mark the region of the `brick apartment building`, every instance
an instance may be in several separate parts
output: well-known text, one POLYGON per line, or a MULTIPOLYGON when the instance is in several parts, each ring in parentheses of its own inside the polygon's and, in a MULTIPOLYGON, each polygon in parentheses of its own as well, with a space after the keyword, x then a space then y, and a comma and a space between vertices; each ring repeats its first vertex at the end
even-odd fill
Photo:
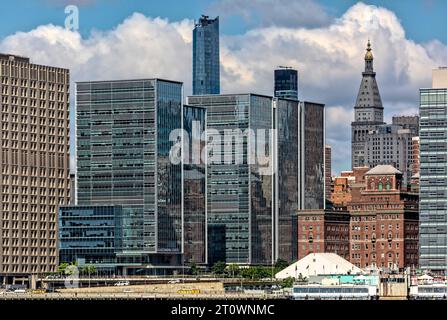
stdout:
MULTIPOLYGON (((334 201, 334 207, 323 210, 306 210, 298 211, 298 254, 299 260, 310 253, 327 252, 336 253, 361 268, 375 267, 388 269, 393 268, 417 267, 418 263, 418 194, 408 190, 403 184, 403 174, 390 165, 379 165, 372 169, 363 168, 356 168, 352 171, 343 173, 346 177, 339 177, 345 184, 345 198, 338 203, 334 201)), ((337 190, 334 183, 334 193, 337 190)))
POLYGON ((408 191, 402 184, 402 173, 390 165, 379 165, 365 173, 365 187, 358 196, 353 196, 352 200, 348 205, 348 210, 351 216, 350 223, 350 262, 361 268, 375 267, 382 268, 393 268, 416 267, 418 263, 418 195, 408 191))
POLYGON ((349 227, 350 217, 346 209, 340 208, 337 209, 333 208, 324 210, 303 210, 298 212, 298 260, 306 256, 310 253, 319 253, 328 252, 335 253, 347 260, 349 259, 349 227))
POLYGON ((340 176, 334 178, 333 185, 333 191, 331 195, 331 201, 334 206, 339 207, 345 207, 352 199, 353 194, 355 196, 360 194, 360 192, 364 187, 364 174, 371 168, 367 167, 358 167, 350 171, 342 171, 340 176))

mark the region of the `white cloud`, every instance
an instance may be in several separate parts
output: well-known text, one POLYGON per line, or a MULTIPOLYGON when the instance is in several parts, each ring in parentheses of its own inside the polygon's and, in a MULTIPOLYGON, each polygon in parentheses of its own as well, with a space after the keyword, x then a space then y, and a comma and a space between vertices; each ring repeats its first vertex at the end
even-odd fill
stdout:
POLYGON ((300 98, 326 103, 328 110, 327 136, 328 142, 334 145, 334 171, 348 169, 350 165, 350 123, 353 118, 352 113, 364 66, 364 56, 367 39, 371 38, 375 60, 375 68, 387 119, 396 114, 415 114, 418 109, 418 93, 420 87, 428 87, 431 83, 431 69, 446 63, 447 46, 438 41, 433 41, 427 44, 419 44, 406 38, 405 32, 395 14, 387 9, 358 3, 349 9, 344 15, 328 26, 314 29, 304 28, 284 28, 274 27, 253 29, 241 36, 233 37, 224 37, 223 62, 223 87, 226 92, 236 91, 246 91, 254 87, 262 93, 271 94, 273 83, 272 71, 275 66, 286 65, 296 67, 299 71, 299 82, 300 98), (243 76, 238 75, 244 70, 250 71, 243 76))
MULTIPOLYGON (((405 32, 395 14, 386 9, 359 3, 349 9, 345 14, 328 25, 317 28, 271 26, 255 28, 242 35, 221 37, 221 87, 224 92, 256 92, 271 95, 273 88, 273 69, 279 65, 287 65, 299 68, 300 98, 327 104, 327 141, 333 145, 334 162, 333 167, 335 172, 350 168, 350 125, 354 105, 364 65, 363 57, 367 39, 371 39, 373 48, 375 68, 387 119, 393 114, 418 112, 418 88, 431 86, 431 68, 447 64, 447 45, 435 40, 428 43, 416 43, 406 38, 405 32)), ((191 68, 192 60, 191 43, 193 20, 174 22, 159 18, 149 18, 136 12, 115 28, 106 32, 95 31, 87 38, 83 38, 77 33, 52 25, 41 26, 29 32, 20 32, 0 40, 0 51, 28 56, 36 63, 56 65, 70 68, 73 81, 128 78, 158 77, 184 81, 186 94, 191 94, 191 68)))

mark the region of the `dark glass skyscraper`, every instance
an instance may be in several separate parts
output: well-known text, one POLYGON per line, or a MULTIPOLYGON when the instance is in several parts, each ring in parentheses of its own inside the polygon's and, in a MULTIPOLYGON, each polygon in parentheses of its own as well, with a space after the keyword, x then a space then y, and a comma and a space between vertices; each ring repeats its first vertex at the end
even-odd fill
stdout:
POLYGON ((294 262, 297 258, 297 229, 296 212, 299 207, 298 177, 300 164, 300 157, 304 155, 299 150, 299 140, 300 134, 298 101, 279 99, 275 99, 274 118, 274 126, 277 136, 275 149, 276 155, 275 173, 274 178, 274 206, 275 228, 274 253, 275 259, 282 259, 289 262, 294 262))
MULTIPOLYGON (((272 241, 271 237, 272 219, 271 176, 259 177, 255 171, 247 162, 247 142, 245 141, 241 149, 233 151, 235 156, 243 156, 244 162, 237 165, 234 160, 230 163, 222 163, 225 152, 224 148, 216 149, 214 156, 222 161, 214 161, 207 158, 207 194, 208 240, 208 262, 212 264, 218 261, 243 264, 266 263, 271 262, 272 252, 272 241)), ((254 127, 261 125, 265 122, 267 128, 271 126, 272 103, 271 98, 247 94, 240 95, 197 96, 188 98, 189 104, 206 108, 207 139, 218 139, 225 136, 224 130, 245 130, 249 128, 249 122, 254 127), (212 135, 210 130, 216 130, 212 135), (267 118, 262 121, 262 117, 267 118)))
POLYGON ((206 166, 206 199, 208 264, 212 264, 219 261, 249 265, 257 264, 268 265, 280 258, 292 262, 296 256, 296 239, 294 219, 298 205, 298 112, 298 102, 292 100, 272 99, 272 97, 252 94, 193 96, 188 98, 189 105, 206 108, 206 141, 220 139, 220 148, 213 150, 206 166), (259 162, 248 162, 254 144, 257 158, 261 151, 271 158, 269 165, 265 166, 259 162), (246 132, 253 129, 254 137, 244 134, 243 139, 227 137, 228 132, 246 132), (278 136, 272 135, 273 129, 278 129, 278 136), (231 157, 232 163, 224 161, 227 156, 231 157), (237 157, 243 161, 236 164, 237 157), (258 132, 264 132, 266 136, 261 136, 258 132), (224 146, 232 146, 231 151, 224 146), (258 143, 263 141, 262 148, 258 143))
POLYGON ((125 273, 133 274, 143 266, 151 266, 142 271, 147 272, 159 268, 172 267, 179 264, 182 247, 182 165, 171 163, 169 156, 172 145, 169 136, 172 130, 182 128, 182 83, 157 79, 86 82, 77 83, 76 101, 77 111, 77 153, 78 205, 120 205, 122 209, 119 224, 120 246, 116 248, 116 264, 125 273))
POLYGON ((274 71, 274 96, 278 98, 290 99, 294 100, 298 100, 298 71, 294 69, 286 67, 282 67, 274 71))
POLYGON ((205 131, 206 109, 199 107, 194 107, 185 105, 183 108, 183 128, 187 135, 184 139, 184 155, 183 176, 184 200, 183 204, 184 218, 184 259, 185 265, 189 265, 190 263, 203 264, 207 263, 207 254, 206 250, 207 246, 206 198, 206 169, 205 162, 201 157, 201 152, 205 143, 201 139, 201 134, 205 131))
POLYGON ((116 270, 116 254, 117 250, 120 246, 120 228, 119 224, 122 214, 120 206, 63 206, 59 208, 59 224, 58 233, 60 261, 69 263, 76 262, 80 266, 94 264, 99 272, 105 271, 114 273, 116 270))
POLYGON ((201 16, 193 31, 193 95, 216 94, 220 94, 220 65, 219 42, 219 18, 211 19, 207 16, 201 16))
POLYGON ((325 165, 324 161, 325 141, 325 117, 324 104, 303 101, 299 103, 299 152, 300 156, 299 167, 299 208, 302 210, 319 209, 323 209, 325 205, 325 165))

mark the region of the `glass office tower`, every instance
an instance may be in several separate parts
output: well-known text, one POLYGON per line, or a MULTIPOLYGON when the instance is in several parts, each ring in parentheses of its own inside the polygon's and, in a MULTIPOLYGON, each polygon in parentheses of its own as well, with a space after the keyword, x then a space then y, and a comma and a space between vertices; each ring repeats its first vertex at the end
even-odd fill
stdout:
POLYGON ((298 71, 294 69, 287 67, 282 67, 274 71, 274 97, 294 100, 298 100, 298 71))
POLYGON ((76 101, 77 131, 77 153, 78 205, 118 205, 122 206, 120 221, 120 246, 117 250, 117 266, 120 272, 131 274, 138 272, 148 273, 161 271, 179 264, 182 250, 182 164, 172 164, 168 156, 173 143, 169 139, 169 135, 172 130, 182 128, 182 83, 157 79, 140 80, 81 82, 77 83, 76 101), (140 270, 143 265, 151 267, 140 270))
POLYGON ((276 160, 275 185, 274 183, 275 211, 275 260, 282 259, 291 263, 297 259, 297 226, 296 213, 298 209, 299 198, 298 200, 298 177, 300 158, 303 155, 298 148, 299 135, 299 115, 298 101, 278 99, 275 99, 274 118, 277 135, 276 160))
MULTIPOLYGON (((208 159, 207 168, 207 186, 208 248, 208 262, 212 264, 218 261, 224 261, 228 263, 251 264, 271 261, 272 245, 271 233, 272 227, 272 193, 271 176, 259 176, 255 167, 250 165, 247 160, 247 139, 243 139, 241 149, 234 148, 231 153, 234 161, 222 164, 225 153, 222 140, 220 151, 216 148, 213 157, 222 161, 208 159), (236 164, 235 158, 241 156, 244 163, 236 164)), ((272 105, 271 98, 247 94, 243 95, 229 95, 189 97, 188 104, 206 108, 207 139, 217 139, 224 136, 226 130, 247 130, 251 125, 253 129, 259 127, 271 127, 272 105), (216 130, 215 134, 209 134, 211 129, 216 130)), ((236 139, 231 143, 236 145, 236 139)))
POLYGON ((219 18, 211 19, 207 16, 201 16, 193 31, 193 95, 216 94, 220 94, 220 65, 219 42, 219 18))
POLYGON ((299 167, 299 207, 301 210, 324 209, 325 205, 325 172, 324 168, 325 132, 324 124, 325 118, 324 104, 320 104, 311 102, 299 102, 299 124, 300 128, 299 149, 300 158, 299 167))
POLYGON ((106 272, 115 273, 117 248, 120 248, 120 233, 121 227, 119 224, 122 214, 120 206, 63 206, 59 208, 59 226, 58 230, 59 238, 59 249, 60 261, 68 263, 76 262, 79 267, 87 265, 94 264, 100 273, 106 272))
POLYGON ((206 198, 206 170, 205 163, 200 156, 205 142, 201 140, 201 135, 205 131, 206 109, 199 107, 195 107, 184 105, 183 110, 183 128, 187 134, 187 139, 184 139, 184 162, 183 166, 184 200, 183 206, 184 216, 184 259, 185 265, 196 264, 207 264, 207 255, 206 251, 207 245, 207 235, 206 206, 205 202, 206 198))
POLYGON ((432 89, 420 89, 420 231, 419 237, 420 245, 420 255, 419 264, 422 269, 442 272, 447 270, 447 69, 441 69, 434 72, 434 85, 432 89), (444 82, 440 81, 442 73, 444 77, 444 82), (435 76, 439 76, 439 81, 436 81, 435 76))
POLYGON ((281 258, 291 261, 294 255, 293 246, 294 238, 292 220, 297 208, 298 151, 295 147, 298 134, 298 110, 296 101, 281 101, 273 103, 272 97, 250 94, 233 95, 194 96, 187 98, 190 105, 206 108, 206 126, 207 132, 206 199, 208 263, 212 264, 218 261, 250 265, 257 264, 268 265, 281 258), (242 140, 232 136, 228 136, 229 132, 235 133, 239 130, 244 134, 242 140), (280 127, 280 138, 277 138, 272 129, 280 127), (262 154, 271 160, 259 161, 258 157, 262 158, 262 154), (255 135, 245 134, 247 129, 252 129, 255 135), (275 169, 276 162, 280 163, 277 175, 275 169), (250 156, 256 157, 258 161, 249 161, 250 156), (214 142, 222 148, 215 148, 214 142), (256 150, 254 155, 249 150, 256 150), (232 146, 229 150, 224 147, 232 146))

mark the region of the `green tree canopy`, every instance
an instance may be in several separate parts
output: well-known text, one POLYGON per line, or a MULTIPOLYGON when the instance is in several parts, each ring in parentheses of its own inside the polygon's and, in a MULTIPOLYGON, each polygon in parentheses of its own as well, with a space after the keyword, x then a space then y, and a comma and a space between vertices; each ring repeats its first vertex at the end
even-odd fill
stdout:
POLYGON ((225 262, 221 261, 218 261, 213 265, 211 269, 214 274, 219 275, 223 275, 225 272, 226 265, 225 262))

